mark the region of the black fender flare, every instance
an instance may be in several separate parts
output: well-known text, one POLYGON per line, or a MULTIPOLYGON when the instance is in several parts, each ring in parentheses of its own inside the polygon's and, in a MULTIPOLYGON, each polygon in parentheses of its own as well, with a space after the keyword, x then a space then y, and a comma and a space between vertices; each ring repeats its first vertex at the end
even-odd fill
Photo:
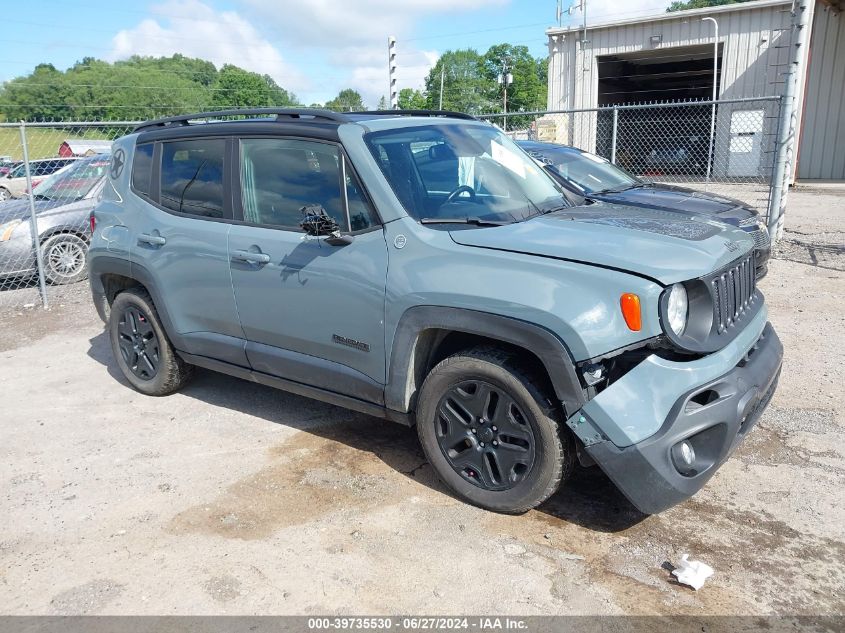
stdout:
POLYGON ((436 306, 417 306, 408 309, 401 317, 394 337, 388 370, 388 379, 385 388, 385 404, 388 409, 404 412, 409 410, 415 389, 414 380, 415 356, 418 338, 427 330, 435 329, 481 336, 513 345, 529 351, 541 361, 549 376, 557 397, 563 405, 567 415, 571 415, 585 404, 586 398, 577 375, 573 358, 565 343, 552 332, 538 325, 510 317, 466 309, 436 306))
POLYGON ((169 339, 177 349, 183 349, 183 339, 176 331, 165 304, 161 298, 152 275, 145 267, 123 258, 99 254, 89 260, 89 281, 96 309, 102 320, 107 321, 105 313, 106 295, 106 290, 101 276, 109 274, 118 275, 136 281, 145 288, 151 296, 162 325, 169 339))

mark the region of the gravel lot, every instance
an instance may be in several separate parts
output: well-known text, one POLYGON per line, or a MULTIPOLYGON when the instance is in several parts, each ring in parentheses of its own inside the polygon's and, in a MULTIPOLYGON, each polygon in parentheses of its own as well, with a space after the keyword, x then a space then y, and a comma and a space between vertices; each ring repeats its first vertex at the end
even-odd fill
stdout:
POLYGON ((801 188, 790 197, 788 231, 762 287, 787 352, 781 385, 766 415, 735 455, 695 498, 658 516, 640 516, 596 469, 583 470, 543 507, 518 517, 495 515, 450 498, 426 464, 412 430, 204 370, 184 392, 159 400, 132 391, 119 374, 84 284, 61 290, 49 312, 34 308, 0 314, 0 382, 3 386, 0 515, 0 614, 397 614, 845 614, 845 372, 842 361, 845 351, 845 190, 801 188), (673 582, 668 571, 684 552, 717 570, 702 590, 695 592, 673 582))

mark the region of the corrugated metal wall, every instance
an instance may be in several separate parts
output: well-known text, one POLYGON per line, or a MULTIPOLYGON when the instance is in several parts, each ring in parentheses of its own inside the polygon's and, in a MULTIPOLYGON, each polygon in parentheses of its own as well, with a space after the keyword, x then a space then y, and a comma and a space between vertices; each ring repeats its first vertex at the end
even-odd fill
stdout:
MULTIPOLYGON (((582 52, 581 41, 582 33, 576 29, 557 35, 551 34, 549 43, 550 55, 548 109, 594 108, 597 104, 598 80, 597 57, 643 51, 667 50, 667 54, 675 47, 709 44, 713 43, 713 26, 700 18, 709 13, 705 11, 684 12, 676 18, 587 29, 588 44, 582 52), (662 43, 653 46, 650 39, 654 35, 662 35, 662 43)), ((789 1, 739 10, 711 12, 718 21, 723 53, 720 98, 741 98, 781 94, 783 78, 780 74, 785 68, 789 53, 790 20, 789 1)))
POLYGON ((810 62, 805 93, 804 109, 798 163, 798 178, 803 179, 819 179, 840 180, 845 179, 845 15, 836 12, 829 7, 819 4, 815 11, 810 51, 810 62))

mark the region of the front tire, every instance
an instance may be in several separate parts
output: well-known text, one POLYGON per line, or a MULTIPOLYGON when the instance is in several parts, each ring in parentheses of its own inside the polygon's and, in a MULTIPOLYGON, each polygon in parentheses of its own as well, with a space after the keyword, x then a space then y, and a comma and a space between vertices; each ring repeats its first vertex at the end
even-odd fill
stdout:
POLYGON ((456 354, 439 363, 428 375, 419 394, 417 413, 418 434, 425 454, 440 478, 458 497, 470 503, 492 511, 517 514, 534 508, 553 494, 575 466, 575 449, 567 430, 560 432, 558 408, 541 392, 541 381, 512 354, 495 348, 479 348, 456 354))
POLYGON ((138 392, 153 396, 165 396, 178 390, 189 380, 193 368, 177 355, 165 333, 150 295, 145 290, 138 288, 119 293, 112 304, 109 319, 109 328, 112 350, 123 375, 138 392))
POLYGON ((11 199, 12 197, 10 191, 5 188, 1 187, 0 188, 0 202, 3 202, 11 199))

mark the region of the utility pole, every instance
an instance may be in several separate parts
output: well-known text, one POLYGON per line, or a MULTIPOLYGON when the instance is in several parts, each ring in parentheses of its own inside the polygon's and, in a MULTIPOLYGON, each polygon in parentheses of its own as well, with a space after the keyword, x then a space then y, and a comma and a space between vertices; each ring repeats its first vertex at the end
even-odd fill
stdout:
POLYGON ((711 178, 713 156, 715 140, 716 104, 718 96, 717 88, 718 76, 718 55, 719 33, 719 26, 717 20, 711 17, 704 17, 701 21, 711 21, 714 26, 714 41, 713 64, 713 80, 711 114, 710 139, 706 172, 706 182, 708 186, 711 178))
POLYGON ((443 111, 443 92, 444 88, 445 68, 445 64, 441 61, 441 75, 440 82, 439 105, 439 110, 443 111))
POLYGON ((503 118, 503 130, 507 132, 507 98, 508 86, 513 83, 513 75, 508 70, 507 61, 503 65, 502 72, 498 76, 498 83, 503 86, 503 112, 505 116, 503 118))
POLYGON ((797 116, 798 106, 797 101, 798 83, 804 71, 804 63, 811 22, 811 3, 806 0, 796 0, 792 13, 791 51, 788 69, 785 73, 784 91, 780 104, 780 119, 777 140, 775 166, 768 212, 768 226, 770 235, 773 242, 779 239, 782 233, 787 195, 796 153, 795 136, 798 126, 797 116))
POLYGON ((398 109, 398 97, 396 77, 397 64, 396 59, 396 37, 391 35, 388 39, 388 49, 390 100, 390 109, 398 109))

